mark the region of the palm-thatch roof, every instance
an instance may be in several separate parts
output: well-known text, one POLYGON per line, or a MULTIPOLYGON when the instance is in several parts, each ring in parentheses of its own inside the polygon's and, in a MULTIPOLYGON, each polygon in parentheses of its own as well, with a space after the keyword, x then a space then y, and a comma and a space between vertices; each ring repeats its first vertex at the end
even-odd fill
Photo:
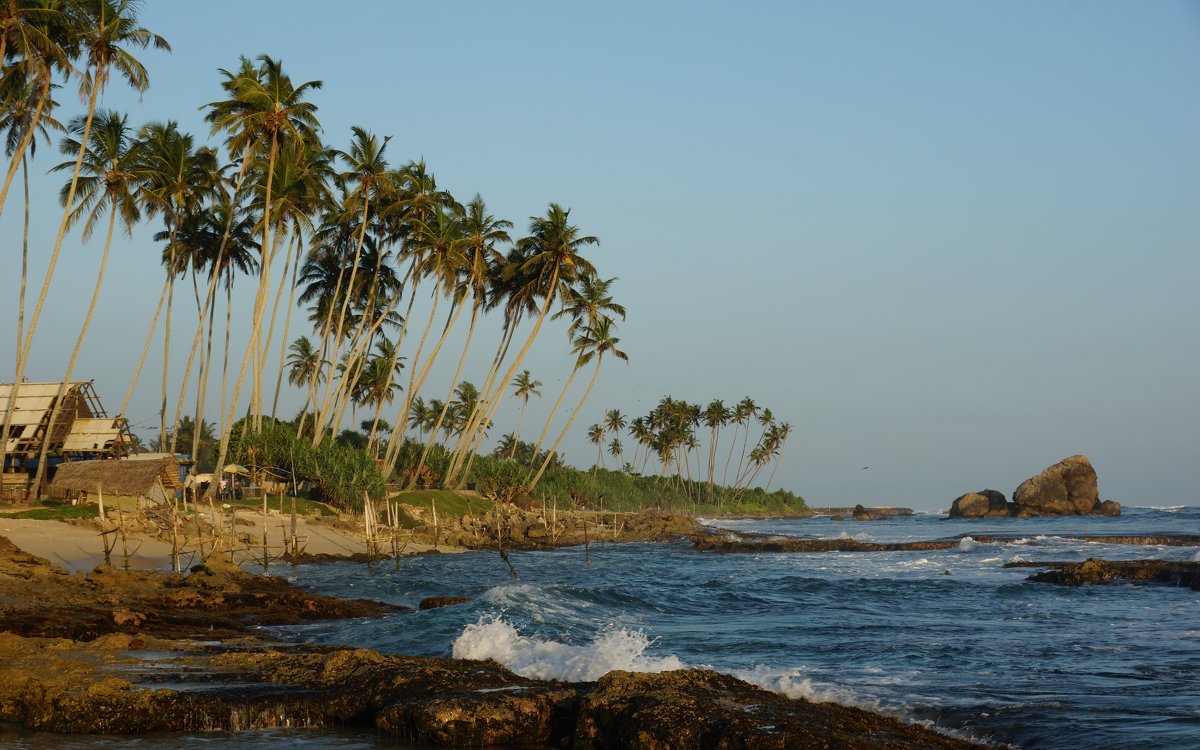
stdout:
POLYGON ((95 492, 101 491, 107 494, 139 496, 150 494, 159 481, 167 491, 182 489, 176 460, 169 456, 160 459, 148 460, 95 460, 64 463, 57 468, 52 487, 67 490, 95 492))

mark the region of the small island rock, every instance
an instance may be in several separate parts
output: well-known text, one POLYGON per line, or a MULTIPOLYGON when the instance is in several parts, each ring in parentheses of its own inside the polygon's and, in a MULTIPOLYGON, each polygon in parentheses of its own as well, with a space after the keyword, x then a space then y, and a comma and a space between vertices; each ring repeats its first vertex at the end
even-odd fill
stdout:
POLYGON ((978 492, 969 492, 954 500, 949 512, 949 518, 973 518, 1007 516, 1011 515, 1012 507, 1007 501, 1003 493, 989 489, 985 489, 978 492))
POLYGON ((1114 509, 1119 515, 1119 505, 1114 503, 1105 509, 1099 501, 1096 473, 1087 456, 1075 455, 1064 459, 1022 483, 1012 495, 1019 515, 1026 516, 1057 515, 1075 515, 1097 513, 1111 514, 1114 509))

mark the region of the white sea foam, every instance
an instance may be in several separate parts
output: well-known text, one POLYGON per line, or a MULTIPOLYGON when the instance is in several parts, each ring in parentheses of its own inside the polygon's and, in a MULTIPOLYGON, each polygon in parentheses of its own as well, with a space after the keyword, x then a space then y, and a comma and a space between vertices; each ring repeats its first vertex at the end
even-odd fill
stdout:
POLYGON ((830 702, 870 709, 878 709, 878 703, 865 700, 849 690, 814 683, 801 668, 781 669, 758 665, 750 669, 740 669, 729 670, 728 674, 765 689, 785 695, 792 698, 802 698, 814 702, 830 702))
POLYGON ((652 641, 643 632, 614 628, 602 632, 590 643, 579 645, 521 635, 514 626, 497 616, 484 615, 476 623, 467 625, 452 646, 452 657, 463 659, 494 659, 518 674, 531 678, 576 681, 594 680, 613 670, 641 672, 659 672, 685 668, 683 662, 673 655, 658 657, 645 654, 652 641))
POLYGON ((961 553, 969 553, 975 550, 982 545, 970 536, 966 536, 961 539, 957 548, 957 551, 961 553))
POLYGON ((1156 510, 1166 512, 1176 512, 1188 506, 1180 505, 1158 506, 1131 506, 1137 509, 1156 510))
POLYGON ((1200 562, 1200 550, 1196 550, 1198 551, 1193 554, 1191 560, 1196 562, 1200 562))

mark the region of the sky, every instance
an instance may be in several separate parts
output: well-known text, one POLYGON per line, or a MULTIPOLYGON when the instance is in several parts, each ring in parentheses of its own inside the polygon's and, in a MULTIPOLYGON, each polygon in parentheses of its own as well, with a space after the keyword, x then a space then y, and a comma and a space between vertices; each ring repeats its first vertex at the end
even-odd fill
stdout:
MULTIPOLYGON (((170 118, 204 140, 203 104, 222 98, 218 68, 234 69, 240 55, 279 57, 294 81, 322 80, 313 96, 327 143, 345 149, 353 125, 392 137, 387 154, 395 164, 424 158, 442 186, 464 201, 479 192, 495 215, 513 220, 518 237, 551 201, 571 208, 571 220, 602 243, 587 253, 629 313, 617 332, 631 363, 610 362, 562 448, 568 461, 587 468, 596 458, 583 433, 609 408, 642 416, 665 395, 701 403, 750 397, 793 426, 773 487, 790 488, 814 505, 887 504, 942 510, 964 492, 994 487, 1009 496, 1021 481, 1068 455, 1084 453, 1097 468, 1101 496, 1132 505, 1200 504, 1192 469, 1200 458, 1200 300, 1200 4, 1193 2, 867 2, 350 3, 209 1, 204 3, 147 2, 141 23, 169 40, 173 53, 142 52, 152 86, 141 98, 114 81, 102 104, 128 113, 133 124, 170 118)), ((152 223, 117 241, 93 327, 75 370, 115 410, 129 382, 162 281, 152 223)), ((77 232, 68 237, 32 351, 30 380, 60 379, 96 277, 102 236, 82 244, 77 232)), ((31 287, 40 283, 59 217, 57 150, 43 147, 31 164, 31 287)), ((542 398, 530 402, 522 436, 539 429, 572 365, 565 330, 548 326, 524 364, 544 383, 542 398)), ((4 271, 0 314, 14 320, 22 209, 18 182, 0 220, 4 271)), ((157 422, 158 364, 149 367, 126 415, 146 439, 157 422)), ((423 396, 444 398, 462 338, 451 338, 423 396)), ((466 377, 479 383, 500 325, 489 320, 480 355, 468 361, 466 377)), ((518 405, 510 399, 497 413, 497 436, 515 426, 518 405)), ((13 361, 14 326, 0 330, 0 367, 13 361)), ((234 317, 246 321, 253 284, 244 281, 234 317)), ((63 90, 61 116, 84 111, 73 91, 63 90)), ((305 394, 292 390, 280 399, 288 416, 300 409, 305 394)), ((172 357, 172 391, 183 370, 184 351, 172 357)), ((186 330, 188 294, 184 288, 177 325, 186 330)), ((576 402, 587 379, 583 375, 565 403, 576 402)))

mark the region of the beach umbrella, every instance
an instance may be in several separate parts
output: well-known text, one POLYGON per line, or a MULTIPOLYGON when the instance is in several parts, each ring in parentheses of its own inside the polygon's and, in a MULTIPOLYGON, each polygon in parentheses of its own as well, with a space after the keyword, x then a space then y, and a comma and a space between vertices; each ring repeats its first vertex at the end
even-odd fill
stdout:
POLYGON ((249 474, 249 470, 242 466, 237 464, 229 464, 222 470, 226 473, 235 474, 249 474))

